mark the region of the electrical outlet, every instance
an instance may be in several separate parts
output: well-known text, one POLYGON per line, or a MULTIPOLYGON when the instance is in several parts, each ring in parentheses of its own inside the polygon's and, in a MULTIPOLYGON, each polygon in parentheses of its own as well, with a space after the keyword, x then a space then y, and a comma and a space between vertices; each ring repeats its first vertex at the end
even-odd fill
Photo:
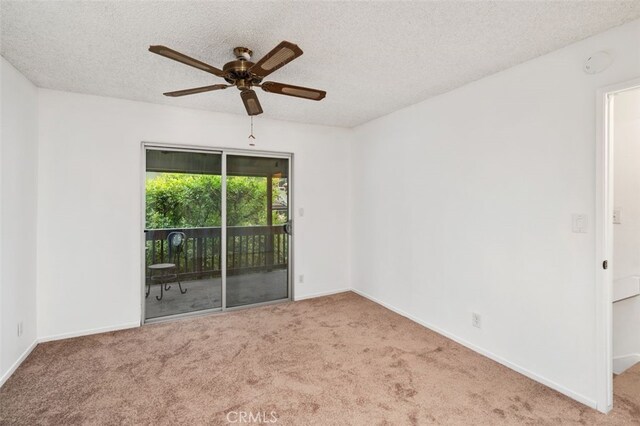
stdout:
POLYGON ((475 313, 472 313, 472 326, 476 327, 477 328, 481 328, 481 315, 477 313, 473 312, 475 313))
POLYGON ((298 282, 300 283, 304 283, 304 275, 302 274, 300 274, 298 278, 298 282))

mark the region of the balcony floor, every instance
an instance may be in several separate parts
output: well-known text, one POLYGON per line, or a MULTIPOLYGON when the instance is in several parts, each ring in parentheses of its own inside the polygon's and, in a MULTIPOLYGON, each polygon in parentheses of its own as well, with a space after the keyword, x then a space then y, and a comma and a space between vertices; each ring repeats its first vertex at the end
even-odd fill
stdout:
MULTIPOLYGON (((182 282, 182 288, 188 291, 184 294, 180 293, 177 283, 168 283, 171 287, 164 295, 161 301, 155 300, 160 293, 160 285, 152 285, 150 294, 145 300, 145 318, 149 319, 221 307, 221 278, 206 279, 182 282)), ((232 307, 288 298, 287 274, 287 270, 278 270, 269 272, 257 272, 227 277, 227 306, 232 307)))

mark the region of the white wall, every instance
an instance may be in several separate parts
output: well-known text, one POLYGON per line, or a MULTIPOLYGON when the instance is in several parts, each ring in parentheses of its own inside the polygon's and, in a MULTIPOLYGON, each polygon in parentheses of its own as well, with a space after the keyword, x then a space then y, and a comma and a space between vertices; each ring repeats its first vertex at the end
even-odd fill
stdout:
MULTIPOLYGON (((613 270, 614 278, 614 286, 628 283, 637 287, 638 277, 640 277, 640 89, 619 93, 614 98, 613 128, 614 140, 614 206, 621 211, 620 224, 614 224, 613 270)), ((614 303, 613 310, 613 342, 614 372, 619 363, 621 368, 629 366, 629 362, 640 361, 640 295, 614 303)))
POLYGON ((353 146, 352 284, 355 289, 442 332, 589 405, 596 406, 595 257, 594 219, 595 209, 595 96, 598 88, 640 76, 640 20, 622 26, 358 127, 353 146), (581 70, 585 58, 598 50, 609 50, 616 62, 602 74, 588 75, 581 70), (586 234, 571 233, 571 214, 587 213, 590 225, 586 234), (471 312, 482 314, 482 330, 471 326, 471 312))
POLYGON ((0 322, 0 385, 8 377, 35 344, 36 338, 36 258, 37 146, 37 88, 1 57, 0 72, 1 76, 0 95, 1 99, 0 194, 0 322), (18 322, 22 322, 23 334, 18 336, 18 322))
MULTIPOLYGON (((141 303, 141 141, 237 148, 248 148, 249 117, 245 117, 40 89, 39 115, 39 231, 38 291, 39 337, 47 339, 139 324, 141 303)), ((347 289, 349 285, 349 251, 347 241, 349 222, 349 146, 352 130, 275 121, 257 117, 254 121, 258 149, 294 153, 294 200, 296 208, 304 207, 304 217, 295 217, 295 273, 305 275, 304 283, 295 285, 296 298, 347 289)), ((300 101, 295 107, 313 107, 300 101)))

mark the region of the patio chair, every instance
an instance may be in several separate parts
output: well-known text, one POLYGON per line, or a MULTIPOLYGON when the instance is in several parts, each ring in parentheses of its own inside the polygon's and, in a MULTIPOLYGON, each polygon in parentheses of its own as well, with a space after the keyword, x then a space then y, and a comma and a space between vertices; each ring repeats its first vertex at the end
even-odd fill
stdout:
MULTIPOLYGON (((164 291, 168 291, 171 287, 169 283, 174 281, 178 284, 181 294, 185 294, 188 289, 182 289, 178 276, 180 264, 180 255, 186 239, 186 235, 182 232, 174 232, 168 234, 167 238, 169 255, 169 263, 163 263, 153 264, 148 267, 151 271, 151 281, 160 283, 160 296, 155 296, 158 301, 162 300, 164 291), (158 271, 158 275, 153 275, 154 271, 158 271)), ((145 296, 148 297, 151 289, 150 283, 145 296)))

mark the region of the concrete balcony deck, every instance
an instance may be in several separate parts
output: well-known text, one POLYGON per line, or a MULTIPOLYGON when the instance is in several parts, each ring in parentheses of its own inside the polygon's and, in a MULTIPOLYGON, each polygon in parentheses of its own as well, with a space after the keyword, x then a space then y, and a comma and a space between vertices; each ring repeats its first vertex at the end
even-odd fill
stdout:
MULTIPOLYGON (((160 295, 160 284, 152 284, 149 296, 145 300, 145 318, 149 319, 210 309, 221 308, 221 278, 211 278, 198 280, 182 281, 182 288, 188 291, 184 294, 180 293, 177 283, 168 283, 171 287, 168 291, 164 291, 163 299, 159 301, 155 297, 160 295)), ((231 307, 247 305, 269 301, 284 299, 288 297, 287 269, 278 269, 273 271, 255 272, 234 275, 227 277, 227 307, 231 307)))

